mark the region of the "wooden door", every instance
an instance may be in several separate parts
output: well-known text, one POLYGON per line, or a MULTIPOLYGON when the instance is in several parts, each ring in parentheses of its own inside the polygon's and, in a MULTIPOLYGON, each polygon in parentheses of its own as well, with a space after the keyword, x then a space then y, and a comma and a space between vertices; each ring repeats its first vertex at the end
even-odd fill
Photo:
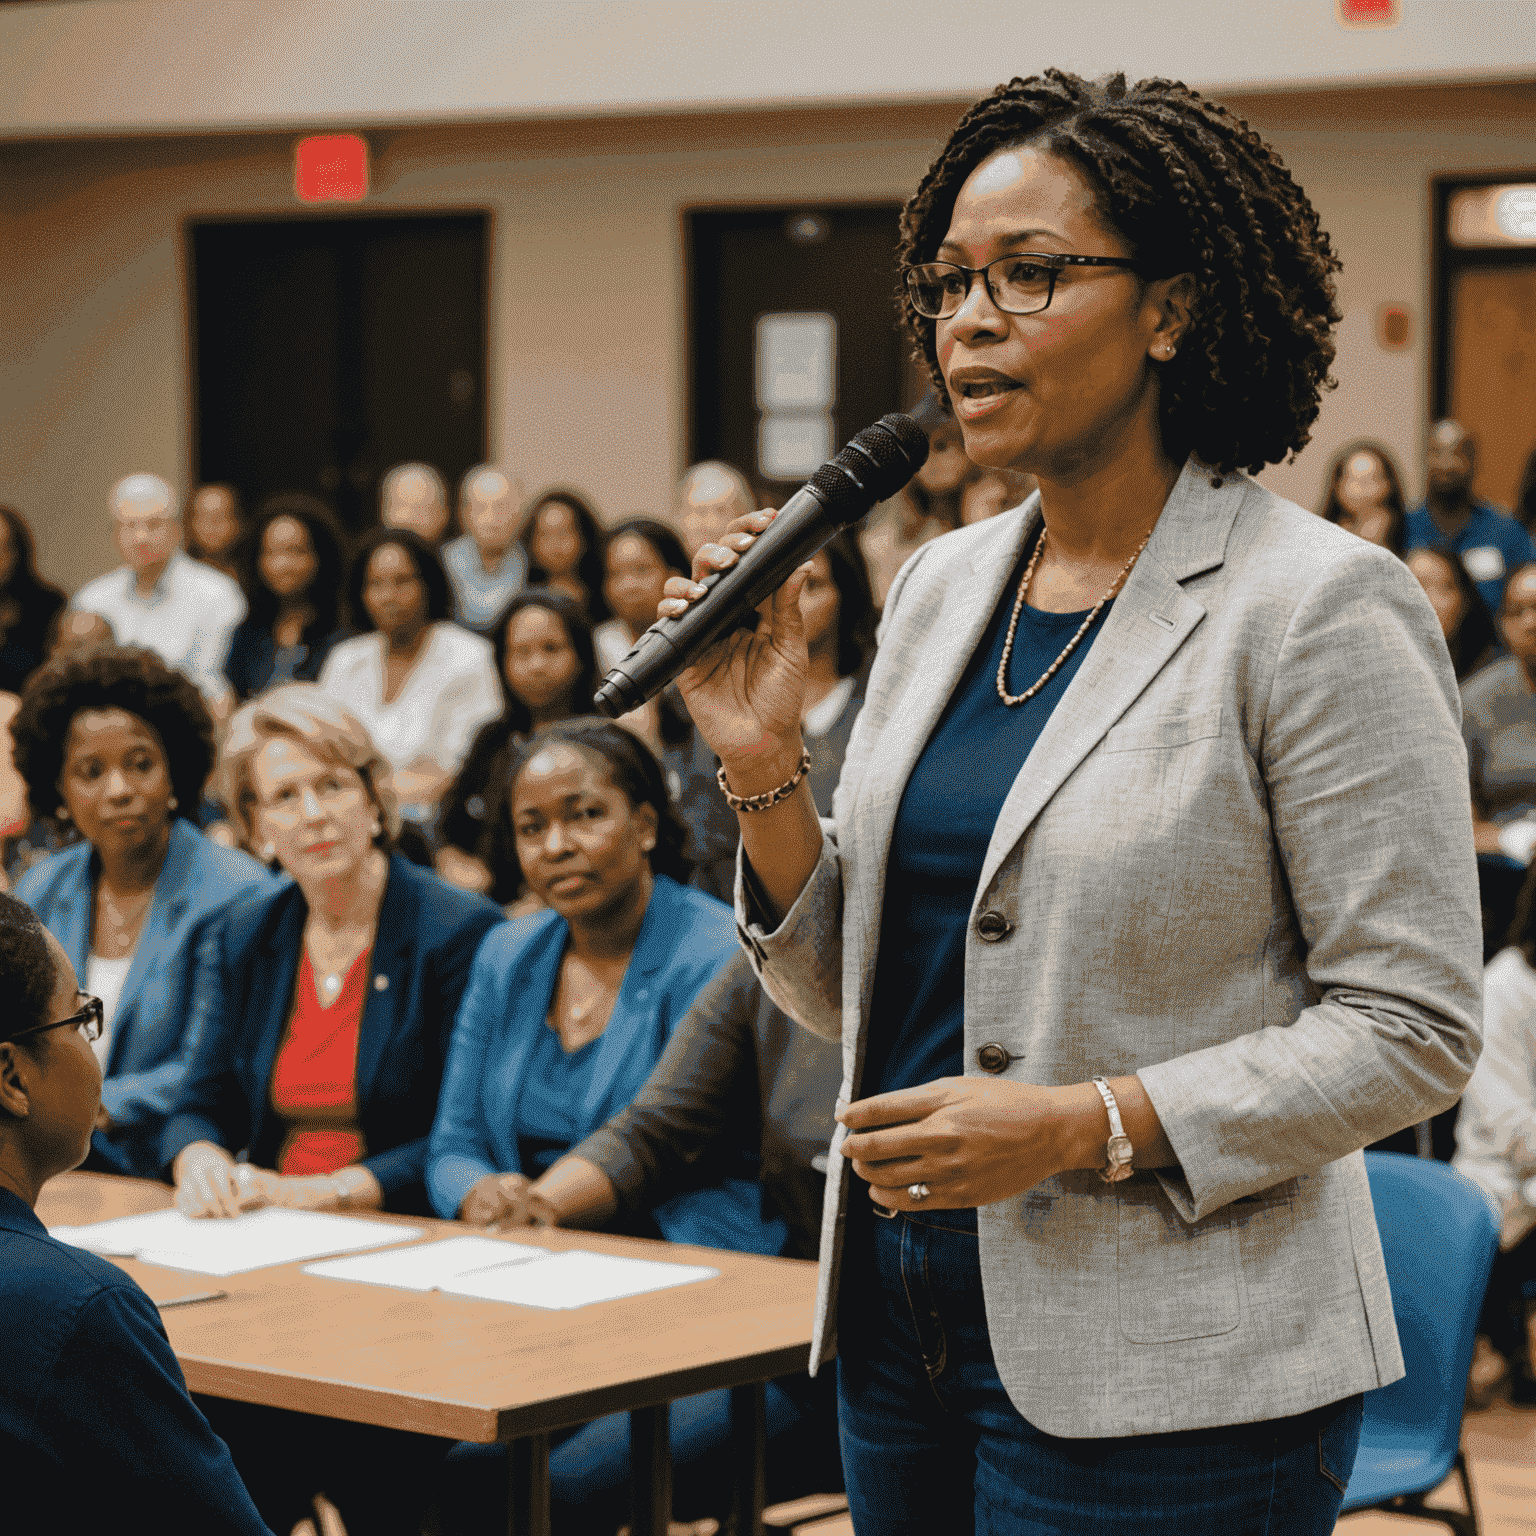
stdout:
POLYGON ((1452 275, 1449 306, 1450 414, 1473 432, 1477 442, 1476 492, 1505 508, 1513 507, 1527 459, 1536 449, 1536 263, 1469 267, 1452 275))

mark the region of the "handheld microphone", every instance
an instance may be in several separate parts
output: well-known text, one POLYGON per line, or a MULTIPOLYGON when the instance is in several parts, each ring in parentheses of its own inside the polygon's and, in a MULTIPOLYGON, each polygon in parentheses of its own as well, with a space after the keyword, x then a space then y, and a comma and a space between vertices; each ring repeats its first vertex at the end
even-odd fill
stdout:
POLYGON ((910 416, 892 412, 857 435, 835 458, 827 462, 789 499, 770 524, 733 566, 701 579, 708 591, 681 615, 656 621, 617 665, 608 672, 593 700, 597 711, 613 719, 651 700, 731 629, 752 621, 756 609, 796 568, 814 556, 835 535, 903 488, 929 455, 928 435, 910 416))

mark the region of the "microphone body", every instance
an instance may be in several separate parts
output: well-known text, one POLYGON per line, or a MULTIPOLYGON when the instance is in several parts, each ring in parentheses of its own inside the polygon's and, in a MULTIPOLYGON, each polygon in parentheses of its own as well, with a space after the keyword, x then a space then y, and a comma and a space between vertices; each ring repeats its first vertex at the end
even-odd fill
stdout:
POLYGON ((656 621, 605 678, 593 700, 597 711, 613 719, 653 698, 733 628, 753 623, 756 607, 839 532, 904 487, 928 455, 928 435, 909 417, 892 412, 858 436, 786 502, 769 526, 731 568, 702 578, 708 592, 681 615, 656 621))

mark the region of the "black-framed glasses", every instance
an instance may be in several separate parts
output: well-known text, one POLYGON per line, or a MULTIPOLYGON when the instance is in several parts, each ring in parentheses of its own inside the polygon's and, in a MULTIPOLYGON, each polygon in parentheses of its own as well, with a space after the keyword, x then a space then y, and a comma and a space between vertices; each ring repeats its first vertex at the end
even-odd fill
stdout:
POLYGON ((1111 267, 1142 273, 1146 264, 1133 259, 1067 254, 1030 253, 1006 255, 977 268, 941 261, 905 267, 904 274, 908 295, 917 313, 929 319, 945 319, 955 314, 966 300, 975 277, 983 275, 991 300, 1000 311, 1013 314, 1037 313, 1050 307, 1058 277, 1065 267, 1111 267))
POLYGON ((101 998, 83 993, 78 994, 85 999, 85 1006, 75 1013, 63 1019, 35 1025, 5 1033, 0 1040, 13 1040, 56 1028, 77 1027, 82 1029, 88 1042, 93 1043, 101 1037, 104 1025, 104 1005, 101 998))

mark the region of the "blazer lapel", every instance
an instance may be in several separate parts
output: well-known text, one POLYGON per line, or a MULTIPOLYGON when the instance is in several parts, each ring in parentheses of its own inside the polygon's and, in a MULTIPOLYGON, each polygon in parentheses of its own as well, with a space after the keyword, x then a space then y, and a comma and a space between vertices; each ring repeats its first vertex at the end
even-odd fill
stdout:
POLYGON ((356 1098, 361 1116, 387 1047, 399 1022, 400 1010, 408 1005, 413 978, 409 973, 409 953, 413 938, 419 937, 419 901, 414 887, 399 872, 400 855, 392 855, 389 874, 381 904, 370 969, 370 976, 360 1024, 356 1070, 356 1098))
MULTIPOLYGON (((166 857, 152 895, 151 903, 115 1012, 106 1075, 112 1075, 123 1069, 122 1057, 130 1042, 141 1047, 149 1043, 143 1039, 133 1040, 133 1028, 144 983, 175 952, 180 937, 177 932, 189 902, 200 835, 179 819, 172 823, 166 857)), ((185 1021, 156 1019, 150 1025, 157 1032, 171 1026, 179 1030, 185 1021)))
POLYGON ((254 1047, 250 1068, 253 1132, 250 1145, 258 1144, 264 1119, 270 1108, 270 1091, 275 1058, 290 1017, 302 949, 307 909, 300 889, 295 884, 278 905, 264 947, 271 964, 253 970, 260 987, 258 994, 244 999, 244 1006, 249 1010, 254 1047))
POLYGON ((940 607, 921 649, 879 728, 878 747, 855 798, 853 816, 845 818, 845 829, 856 828, 858 862, 874 861, 870 873, 851 883, 850 892, 858 901, 854 924, 845 924, 845 944, 851 936, 858 949, 847 958, 857 965, 852 974, 864 976, 867 990, 873 981, 873 954, 877 945, 888 854, 902 795, 919 758, 983 636, 1022 553, 1039 524, 1039 499, 1037 494, 1024 504, 1023 515, 1010 529, 1005 525, 975 553, 967 570, 933 599, 940 607))
POLYGON ((1114 604, 1102 630, 1044 728, 1006 798, 991 839, 977 891, 984 893, 1005 858, 1072 772, 1169 661, 1205 615, 1204 607, 1184 592, 1178 583, 1222 563, 1226 542, 1247 482, 1239 476, 1216 478, 1190 460, 1171 493, 1148 544, 1114 604))

